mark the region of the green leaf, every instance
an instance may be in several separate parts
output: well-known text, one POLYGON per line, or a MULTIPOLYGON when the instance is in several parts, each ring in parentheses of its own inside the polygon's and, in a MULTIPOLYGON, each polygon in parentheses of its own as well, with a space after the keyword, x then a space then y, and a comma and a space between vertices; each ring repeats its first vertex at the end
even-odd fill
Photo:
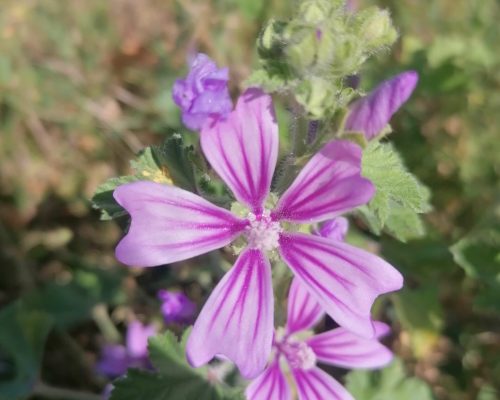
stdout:
POLYGON ((169 171, 159 158, 157 154, 156 147, 148 147, 140 152, 136 160, 132 160, 130 163, 133 170, 134 170, 135 176, 138 180, 150 180, 154 182, 172 184, 172 181, 169 176, 169 171))
POLYGON ((0 381, 0 400, 23 398, 29 394, 38 377, 46 340, 53 324, 52 318, 43 312, 30 310, 19 301, 4 308, 0 313, 0 353, 6 355, 13 365, 13 370, 9 375, 10 379, 0 381))
POLYGON ((101 220, 109 220, 127 215, 126 211, 117 203, 113 196, 114 190, 120 185, 138 180, 138 178, 134 176, 124 176, 107 179, 107 181, 99 186, 91 200, 94 208, 101 210, 101 220))
POLYGON ((169 176, 175 185, 190 191, 196 191, 196 182, 195 167, 197 166, 201 168, 200 164, 201 160, 196 157, 193 146, 187 146, 184 142, 184 140, 180 134, 175 134, 170 137, 160 146, 156 146, 152 147, 152 154, 157 163, 163 171, 168 171, 169 176))
POLYGON ((474 304, 476 308, 487 311, 497 312, 500 298, 500 212, 496 211, 492 215, 488 215, 484 222, 450 248, 450 250, 456 263, 463 268, 467 275, 478 282, 480 289, 476 295, 474 304))
POLYGON ((123 271, 113 272, 103 271, 96 268, 87 268, 79 267, 73 271, 73 278, 71 282, 64 284, 52 282, 27 295, 24 300, 26 305, 32 309, 40 310, 47 313, 52 316, 55 322, 59 327, 64 328, 70 327, 90 317, 93 307, 100 303, 109 303, 113 304, 118 297, 123 275, 123 271))
POLYGON ((396 359, 393 363, 383 370, 377 371, 369 371, 359 370, 348 373, 346 380, 347 382, 346 386, 350 393, 358 400, 433 400, 434 398, 430 389, 426 383, 419 379, 414 377, 408 377, 405 372, 403 364, 400 360, 396 359))
POLYGON ((205 367, 194 369, 188 364, 185 355, 185 346, 190 330, 184 333, 182 340, 180 344, 175 335, 170 331, 149 340, 149 348, 150 358, 157 372, 130 370, 125 376, 114 383, 114 388, 110 400, 135 400, 141 398, 152 400, 169 400, 174 399, 197 400, 221 400, 244 399, 242 394, 208 381, 208 372, 210 367, 205 367))
POLYGON ((424 232, 424 226, 418 214, 426 212, 431 208, 429 203, 430 191, 419 182, 417 178, 407 171, 400 156, 391 144, 372 141, 363 152, 362 167, 362 175, 370 180, 376 186, 376 194, 367 206, 360 208, 362 214, 374 233, 379 234, 383 229, 398 239, 404 241, 422 236, 424 232))

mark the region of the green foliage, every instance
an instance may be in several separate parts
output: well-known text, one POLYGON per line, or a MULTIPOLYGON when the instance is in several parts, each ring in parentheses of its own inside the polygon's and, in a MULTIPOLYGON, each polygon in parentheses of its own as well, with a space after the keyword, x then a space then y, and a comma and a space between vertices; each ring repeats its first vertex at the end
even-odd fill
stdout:
POLYGON ((439 300, 437 287, 429 284, 420 289, 405 289, 394 294, 392 297, 398 319, 401 323, 403 327, 410 335, 411 346, 414 353, 417 358, 423 358, 429 355, 439 338, 442 329, 444 325, 444 319, 443 310, 439 300))
POLYGON ((403 363, 397 358, 391 365, 380 371, 364 371, 360 370, 351 372, 347 375, 347 388, 354 398, 358 400, 433 400, 433 396, 430 389, 424 382, 417 378, 408 377, 404 369, 403 363))
POLYGON ((225 388, 219 384, 209 381, 209 367, 194 369, 187 363, 185 356, 185 346, 190 330, 184 333, 181 344, 171 331, 149 340, 149 348, 150 358, 156 370, 155 372, 129 370, 126 376, 118 380, 114 384, 111 400, 135 400, 139 398, 145 398, 155 400, 183 399, 188 400, 244 400, 243 395, 231 389, 225 388))
POLYGON ((424 232, 424 226, 418 214, 426 212, 430 209, 428 189, 424 186, 406 169, 400 156, 391 144, 372 141, 363 152, 362 167, 362 175, 369 179, 376 187, 376 193, 368 205, 360 210, 371 228, 377 235, 384 229, 398 239, 404 241, 422 236, 424 232))
POLYGON ((25 296, 25 305, 31 309, 46 313, 52 317, 56 325, 61 328, 71 327, 87 319, 91 316, 92 309, 98 304, 115 304, 119 298, 119 292, 122 279, 123 271, 113 273, 94 268, 86 268, 80 267, 75 272, 71 282, 63 284, 51 282, 25 296))
POLYGON ((485 223, 479 226, 455 244, 450 249, 457 264, 461 266, 469 277, 475 280, 479 284, 480 288, 475 297, 475 306, 480 309, 492 312, 497 312, 500 301, 500 213, 498 209, 496 212, 486 218, 485 223))
POLYGON ((97 188, 92 200, 93 207, 101 210, 101 219, 106 220, 117 218, 126 215, 125 210, 117 203, 113 197, 113 191, 119 186, 123 184, 140 180, 149 180, 160 183, 169 184, 174 184, 183 188, 191 190, 196 190, 196 181, 194 169, 199 162, 194 155, 193 146, 186 146, 182 138, 179 134, 174 134, 169 138, 160 146, 154 146, 148 147, 141 151, 136 159, 131 161, 131 167, 135 174, 133 175, 111 178, 97 188))
POLYGON ((7 400, 24 398, 31 392, 31 388, 37 381, 46 340, 53 324, 52 318, 45 313, 31 310, 27 308, 20 302, 16 302, 0 310, 0 359, 5 355, 10 362, 12 369, 8 374, 8 379, 0 379, 0 400, 7 400))

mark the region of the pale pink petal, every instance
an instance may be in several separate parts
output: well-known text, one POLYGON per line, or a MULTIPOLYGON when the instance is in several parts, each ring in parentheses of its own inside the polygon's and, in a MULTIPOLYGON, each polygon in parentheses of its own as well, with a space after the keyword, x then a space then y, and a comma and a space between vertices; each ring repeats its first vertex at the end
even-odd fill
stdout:
POLYGON ((291 221, 311 223, 333 218, 342 213, 367 203, 374 194, 375 189, 371 182, 360 175, 362 150, 358 145, 349 141, 338 140, 330 142, 323 147, 304 167, 290 187, 280 199, 273 213, 274 218, 291 221))
POLYGON ((208 362, 216 355, 223 355, 235 363, 244 377, 248 379, 254 378, 264 370, 271 351, 273 332, 273 299, 270 263, 261 251, 254 249, 246 249, 241 254, 233 267, 218 284, 206 302, 195 324, 187 344, 187 355, 191 365, 198 367, 208 362))
POLYGON ((174 186, 160 184, 148 181, 139 181, 119 186, 114 192, 114 196, 118 203, 128 211, 132 218, 129 230, 126 236, 121 240, 116 249, 116 255, 117 259, 127 265, 148 266, 154 266, 183 260, 220 248, 230 243, 244 228, 246 223, 228 211, 213 205, 199 196, 174 186))
POLYGON ((324 363, 347 368, 380 368, 390 363, 393 358, 392 352, 378 341, 377 336, 382 332, 386 332, 389 328, 387 325, 380 322, 373 322, 376 332, 376 338, 368 339, 356 335, 344 328, 339 328, 313 336, 307 340, 307 344, 311 347, 319 361, 324 363))
POLYGON ((294 278, 291 285, 288 297, 288 311, 286 328, 288 333, 292 333, 312 329, 324 315, 324 312, 318 303, 309 293, 298 280, 297 278, 294 278))
POLYGON ((127 334, 126 341, 128 354, 132 357, 139 358, 146 357, 148 353, 147 349, 148 343, 148 339, 153 336, 157 333, 155 325, 144 325, 138 321, 133 321, 128 325, 127 330, 127 334))
POLYGON ((315 366, 312 370, 306 370, 296 369, 292 370, 293 375, 297 388, 298 400, 354 400, 351 394, 338 382, 332 377, 325 372, 315 366))
POLYGON ((255 212, 260 212, 265 199, 269 193, 271 181, 276 164, 278 153, 278 129, 271 98, 258 89, 248 89, 239 99, 235 109, 225 120, 219 120, 214 123, 205 125, 201 133, 201 144, 203 152, 213 168, 231 189, 237 200, 247 205, 255 212))
POLYGON ((389 122, 394 113, 406 102, 414 90, 418 81, 418 74, 414 71, 407 71, 383 82, 377 87, 367 96, 360 99, 352 105, 345 126, 345 131, 356 131, 364 133, 367 139, 371 139, 377 135, 389 122))
POLYGON ((292 400, 289 385, 279 366, 279 361, 275 360, 263 373, 253 380, 251 384, 247 388, 245 392, 247 400, 292 400))
POLYGON ((370 317, 370 311, 374 301, 379 295, 400 289, 403 283, 403 279, 400 273, 389 264, 377 256, 342 242, 316 236, 297 233, 285 233, 281 235, 279 250, 282 257, 293 271, 296 277, 319 303, 324 310, 340 325, 364 337, 373 337, 375 332, 370 317))

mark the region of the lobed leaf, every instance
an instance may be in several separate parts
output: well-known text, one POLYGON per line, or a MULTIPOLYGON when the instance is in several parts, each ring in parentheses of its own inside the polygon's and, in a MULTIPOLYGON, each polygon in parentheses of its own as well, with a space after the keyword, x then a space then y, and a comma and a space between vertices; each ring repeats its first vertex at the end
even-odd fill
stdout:
POLYGON ((362 175, 369 179, 376 186, 376 194, 367 206, 360 208, 361 213, 373 232, 377 234, 384 230, 401 241, 421 237, 425 232, 424 226, 420 218, 419 214, 429 211, 431 207, 429 203, 430 193, 428 189, 418 181, 416 177, 407 171, 400 156, 391 144, 373 141, 364 149, 362 163, 362 175))
POLYGON ((185 355, 185 346, 190 330, 184 332, 183 339, 179 343, 176 337, 170 330, 149 340, 149 352, 151 361, 156 370, 156 372, 135 370, 129 370, 125 376, 115 382, 110 400, 135 400, 139 399, 158 400, 182 399, 189 400, 244 400, 243 394, 224 387, 208 380, 210 367, 206 367, 195 369, 188 364, 185 355))

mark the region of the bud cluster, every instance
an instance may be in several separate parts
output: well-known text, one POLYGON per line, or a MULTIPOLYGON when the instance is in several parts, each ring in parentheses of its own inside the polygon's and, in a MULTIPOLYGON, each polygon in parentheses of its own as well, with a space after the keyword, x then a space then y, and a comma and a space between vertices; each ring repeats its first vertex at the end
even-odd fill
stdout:
POLYGON ((355 14, 348 11, 343 0, 303 0, 299 7, 295 16, 288 21, 271 20, 264 28, 258 40, 258 50, 263 68, 249 80, 270 90, 292 89, 298 102, 303 105, 310 118, 319 119, 346 105, 354 97, 355 91, 345 83, 346 78, 357 73, 369 56, 393 44, 398 36, 387 11, 372 7, 355 14))

